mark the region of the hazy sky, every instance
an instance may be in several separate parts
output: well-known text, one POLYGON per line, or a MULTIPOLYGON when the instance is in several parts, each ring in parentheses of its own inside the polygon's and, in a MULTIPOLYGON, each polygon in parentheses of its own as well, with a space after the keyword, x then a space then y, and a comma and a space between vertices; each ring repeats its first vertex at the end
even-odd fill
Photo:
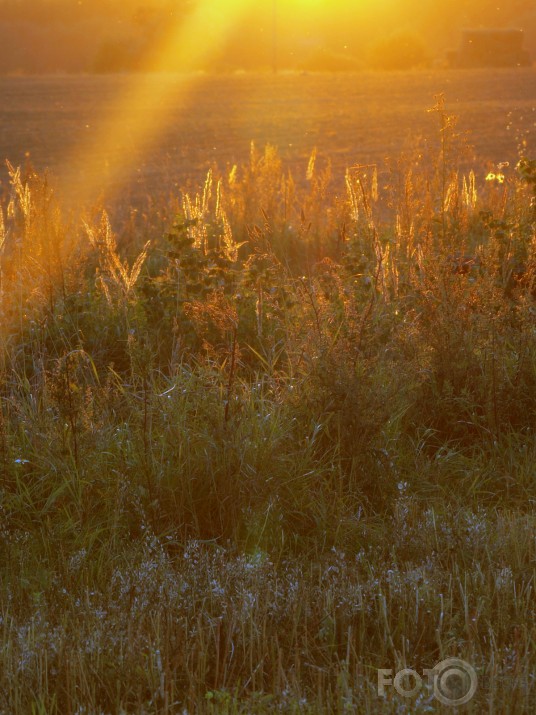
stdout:
POLYGON ((167 55, 158 60, 177 69, 181 63, 219 69, 270 67, 276 45, 277 60, 280 65, 300 68, 312 63, 354 61, 358 64, 366 61, 370 47, 395 33, 412 34, 421 41, 433 61, 440 61, 446 50, 457 46, 462 27, 520 27, 526 30, 526 46, 536 54, 536 0, 367 0, 195 0, 0 0, 0 71, 72 71, 138 69, 157 54, 162 43, 167 42, 167 55), (170 35, 176 36, 177 45, 169 42, 170 35))

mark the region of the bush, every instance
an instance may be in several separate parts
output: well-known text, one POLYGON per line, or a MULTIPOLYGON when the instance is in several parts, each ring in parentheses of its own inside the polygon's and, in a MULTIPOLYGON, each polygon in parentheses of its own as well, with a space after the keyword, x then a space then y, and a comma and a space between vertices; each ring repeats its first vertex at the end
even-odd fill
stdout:
POLYGON ((385 70, 405 70, 428 66, 430 62, 430 54, 425 42, 420 36, 412 31, 399 31, 377 41, 369 48, 368 57, 368 65, 374 69, 385 70))

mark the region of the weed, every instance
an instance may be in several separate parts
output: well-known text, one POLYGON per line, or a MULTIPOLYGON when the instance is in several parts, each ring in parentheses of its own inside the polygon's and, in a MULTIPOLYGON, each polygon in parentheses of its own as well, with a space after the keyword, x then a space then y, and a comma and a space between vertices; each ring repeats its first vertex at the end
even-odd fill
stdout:
POLYGON ((473 665, 481 682, 471 708, 524 713, 534 700, 534 433, 536 414, 536 345, 534 335, 534 162, 523 156, 515 171, 462 172, 454 126, 438 98, 439 152, 434 163, 412 154, 388 166, 352 166, 346 173, 346 197, 331 197, 331 168, 312 153, 301 189, 272 147, 251 150, 250 162, 221 176, 213 169, 198 192, 185 192, 163 237, 128 228, 130 243, 121 245, 108 217, 66 222, 46 179, 11 168, 12 195, 0 214, 0 308, 3 317, 0 398, 0 713, 95 713, 430 712, 433 694, 426 686, 410 704, 394 692, 382 699, 375 693, 378 668, 429 668, 448 656, 461 656, 473 665))

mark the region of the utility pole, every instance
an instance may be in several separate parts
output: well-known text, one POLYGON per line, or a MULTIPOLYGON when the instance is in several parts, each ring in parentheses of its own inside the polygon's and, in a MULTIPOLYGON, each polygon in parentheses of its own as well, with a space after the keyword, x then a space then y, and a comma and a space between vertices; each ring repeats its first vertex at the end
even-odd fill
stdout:
POLYGON ((278 39, 277 4, 277 0, 272 0, 272 67, 274 74, 277 73, 278 67, 278 39))

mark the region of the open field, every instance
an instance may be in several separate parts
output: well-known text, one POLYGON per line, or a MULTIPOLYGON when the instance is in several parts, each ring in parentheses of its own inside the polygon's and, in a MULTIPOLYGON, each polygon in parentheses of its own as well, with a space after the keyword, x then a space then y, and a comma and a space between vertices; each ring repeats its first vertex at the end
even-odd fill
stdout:
POLYGON ((202 78, 176 99, 181 108, 141 150, 129 143, 155 111, 133 88, 132 123, 114 127, 106 113, 128 78, 3 78, 2 149, 17 164, 28 149, 37 168, 51 167, 51 182, 36 172, 12 170, 0 202, 0 715, 262 715, 273 712, 316 715, 530 714, 536 701, 536 167, 534 148, 534 73, 530 71, 345 77, 202 78), (402 680, 406 693, 378 685, 383 668, 394 674, 405 667, 416 671, 421 681, 402 680), (448 658, 464 659, 457 671, 424 674, 448 658), (93 130, 109 146, 104 157, 83 137, 93 130), (471 157, 457 129, 470 129, 477 156, 471 157), (103 191, 90 212, 75 200, 96 201, 86 187, 103 191), (344 169, 347 164, 378 162, 391 154, 390 164, 344 169), (205 174, 214 160, 237 170, 205 174), (401 158, 399 150, 413 145, 419 133, 424 145, 401 158), (444 88, 448 103, 425 112, 444 88), (121 222, 143 200, 146 209, 121 222), (451 109, 461 117, 457 128, 449 119, 451 109), (484 176, 500 160, 511 164, 484 176), (112 222, 102 206, 115 208, 112 222))
MULTIPOLYGON (((89 146, 105 131, 110 136, 118 131, 110 123, 110 111, 120 97, 135 97, 121 130, 105 155, 99 145, 93 145, 91 171, 97 171, 105 199, 113 195, 127 201, 150 194, 167 194, 190 179, 201 181, 214 161, 222 168, 247 159, 250 142, 274 144, 288 167, 302 169, 315 145, 325 159, 329 156, 339 183, 348 164, 378 162, 415 146, 437 141, 437 124, 426 110, 435 103, 434 95, 444 92, 448 112, 459 117, 459 132, 466 133, 475 150, 474 166, 516 160, 518 141, 525 135, 533 142, 536 134, 536 69, 502 70, 447 71, 396 73, 363 73, 355 75, 299 74, 178 77, 166 76, 149 80, 152 88, 157 81, 170 99, 162 126, 157 120, 163 108, 133 88, 143 80, 125 76, 84 77, 0 78, 0 156, 16 164, 22 163, 27 152, 37 170, 51 169, 52 174, 74 189, 87 181, 87 156, 80 156, 80 145, 89 146), (154 128, 141 146, 132 143, 132 129, 140 121, 154 121, 154 128), (122 171, 109 178, 109 167, 120 165, 122 171)), ((5 184, 7 173, 2 167, 0 178, 5 184)))

